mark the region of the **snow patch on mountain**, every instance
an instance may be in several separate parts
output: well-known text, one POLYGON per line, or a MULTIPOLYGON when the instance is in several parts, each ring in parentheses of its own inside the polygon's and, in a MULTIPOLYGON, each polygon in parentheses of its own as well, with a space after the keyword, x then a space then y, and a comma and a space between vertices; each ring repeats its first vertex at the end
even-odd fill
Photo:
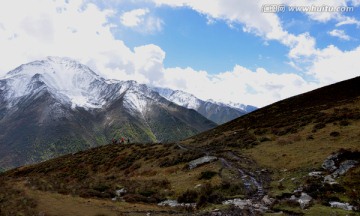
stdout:
POLYGON ((203 101, 199 99, 193 95, 179 90, 174 90, 167 88, 163 88, 155 87, 152 89, 160 94, 160 95, 168 100, 173 102, 181 106, 191 109, 197 110, 201 105, 204 101, 203 101))
POLYGON ((92 86, 94 82, 99 81, 100 85, 105 84, 105 80, 99 76, 86 66, 68 58, 49 57, 44 60, 32 62, 21 66, 6 74, 5 78, 9 90, 7 96, 7 101, 15 100, 19 98, 33 93, 33 91, 38 90, 41 85, 45 85, 47 90, 65 103, 70 103, 74 109, 76 106, 88 108, 98 108, 103 107, 104 103, 99 96, 99 86, 92 86))
POLYGON ((240 111, 249 112, 253 111, 258 108, 253 106, 241 104, 240 103, 228 102, 229 103, 218 102, 211 99, 204 101, 189 93, 179 90, 173 90, 168 88, 154 87, 152 89, 157 92, 163 97, 177 104, 185 107, 188 108, 197 110, 202 104, 206 103, 211 104, 215 104, 221 107, 230 107, 236 109, 240 111))

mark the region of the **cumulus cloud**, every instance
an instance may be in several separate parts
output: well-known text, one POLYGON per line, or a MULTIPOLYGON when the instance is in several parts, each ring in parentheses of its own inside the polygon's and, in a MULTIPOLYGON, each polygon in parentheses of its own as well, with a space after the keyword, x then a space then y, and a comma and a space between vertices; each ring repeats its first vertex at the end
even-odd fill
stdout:
POLYGON ((241 66, 236 65, 233 70, 217 74, 218 75, 210 75, 204 71, 196 71, 190 68, 170 68, 165 70, 163 84, 171 88, 187 91, 205 100, 210 99, 214 99, 218 101, 226 102, 233 101, 248 104, 252 104, 260 107, 288 97, 317 88, 318 84, 306 82, 303 78, 295 74, 279 74, 271 73, 261 67, 253 71, 241 66))
POLYGON ((360 75, 358 68, 360 67, 359 59, 360 55, 360 47, 355 48, 354 50, 348 51, 342 51, 334 46, 330 46, 323 50, 322 50, 318 57, 313 64, 309 70, 309 74, 313 75, 323 85, 332 83, 355 77, 360 75))
POLYGON ((328 34, 334 37, 336 37, 343 40, 350 40, 351 38, 350 36, 346 34, 344 30, 335 29, 333 30, 328 32, 328 34))
POLYGON ((91 66, 94 70, 110 78, 121 79, 133 79, 142 82, 151 82, 148 77, 150 70, 157 70, 162 68, 159 65, 165 54, 159 47, 152 45, 137 48, 135 47, 133 51, 124 44, 122 40, 115 39, 111 31, 115 27, 113 23, 108 22, 109 18, 115 15, 115 11, 109 10, 102 10, 94 4, 90 3, 85 3, 81 0, 66 1, 62 0, 51 1, 45 0, 30 0, 24 1, 18 0, 14 0, 2 4, 0 8, 0 57, 3 61, 0 65, 0 73, 4 74, 10 70, 24 63, 44 58, 47 56, 64 56, 73 58, 91 66), (139 59, 144 59, 144 61, 139 61, 139 59))
POLYGON ((149 10, 147 9, 135 9, 130 11, 129 11, 122 14, 120 18, 121 22, 124 26, 130 27, 134 27, 138 26, 142 23, 144 22, 144 16, 149 13, 149 10))
POLYGON ((340 21, 336 24, 336 28, 337 27, 345 25, 356 25, 358 28, 360 25, 360 21, 359 21, 352 17, 344 17, 343 19, 339 20, 340 21))
MULTIPOLYGON (((333 46, 322 49, 316 48, 316 39, 306 32, 296 35, 290 33, 283 29, 280 18, 275 13, 261 13, 261 6, 270 3, 266 0, 258 1, 216 0, 203 4, 198 1, 190 0, 153 0, 158 6, 165 5, 176 7, 187 7, 205 15, 208 19, 219 20, 223 20, 231 25, 237 23, 243 25, 243 31, 262 37, 267 40, 276 40, 283 44, 289 48, 288 56, 290 60, 289 64, 294 68, 306 72, 316 78, 316 82, 312 83, 306 81, 298 75, 294 74, 274 74, 260 68, 254 71, 249 70, 240 66, 236 66, 233 71, 222 73, 215 76, 210 76, 205 72, 197 72, 189 68, 183 69, 166 69, 165 77, 170 87, 187 90, 196 95, 206 98, 210 95, 217 99, 225 99, 237 101, 244 99, 256 105, 263 105, 281 99, 318 87, 356 76, 354 67, 344 74, 340 68, 347 68, 351 65, 360 65, 359 63, 353 60, 356 56, 360 58, 360 53, 356 52, 357 49, 351 52, 344 52, 333 46), (206 89, 211 89, 212 93, 201 92, 203 88, 199 88, 199 84, 187 79, 187 77, 196 77, 206 89), (335 63, 329 64, 331 60, 337 64, 332 70, 329 70, 329 66, 335 63), (345 61, 334 60, 338 58, 345 61)), ((346 16, 340 13, 311 13, 307 13, 310 19, 322 22, 326 22, 330 20, 335 20, 339 22, 338 25, 353 24, 358 20, 346 16)), ((300 0, 295 2, 288 0, 273 0, 272 4, 282 4, 296 6, 310 6, 316 4, 311 0, 300 0)), ((325 5, 337 7, 348 5, 345 0, 322 0, 315 3, 319 6, 325 5)), ((341 36, 344 40, 347 35, 337 31, 337 36, 341 36)))
POLYGON ((136 9, 123 13, 120 17, 121 24, 127 27, 129 27, 143 33, 152 33, 161 31, 164 23, 160 18, 153 16, 152 17, 149 13, 149 9, 145 8, 146 9, 140 8, 142 9, 136 9))
MULTIPOLYGON (((296 35, 290 33, 283 28, 280 18, 274 13, 263 13, 261 9, 263 5, 269 4, 269 2, 265 0, 257 1, 248 1, 244 0, 240 1, 236 0, 214 0, 204 4, 199 1, 191 0, 153 0, 157 6, 166 5, 174 7, 187 7, 205 15, 208 19, 223 20, 231 26, 234 23, 238 23, 243 25, 243 31, 265 38, 267 40, 275 40, 290 48, 289 57, 295 60, 306 57, 311 58, 316 51, 315 46, 315 39, 307 33, 296 35)), ((286 3, 286 1, 274 0, 271 4, 278 3, 286 3)))
MULTIPOLYGON (((197 71, 191 68, 164 68, 164 61, 166 54, 159 46, 148 44, 131 49, 113 35, 112 30, 120 25, 135 29, 144 29, 148 32, 161 29, 163 25, 162 20, 151 15, 150 9, 137 9, 123 13, 117 23, 109 23, 110 18, 119 17, 114 10, 101 9, 96 5, 87 1, 77 0, 68 1, 62 0, 49 1, 45 0, 12 0, 0 5, 0 57, 3 61, 0 65, 0 72, 4 73, 24 63, 50 56, 67 56, 88 65, 99 73, 108 78, 124 80, 136 80, 141 83, 172 88, 187 91, 203 99, 211 99, 238 102, 260 106, 334 82, 358 75, 354 69, 360 67, 359 59, 360 53, 360 48, 344 52, 333 46, 321 50, 317 49, 315 39, 307 33, 295 35, 283 30, 280 18, 275 14, 262 14, 257 1, 244 1, 241 5, 235 0, 215 0, 204 4, 199 1, 183 0, 155 0, 158 5, 184 6, 189 7, 205 15, 210 21, 223 20, 229 23, 241 23, 246 31, 269 40, 278 40, 289 48, 289 58, 297 62, 311 59, 308 74, 316 78, 316 83, 307 81, 295 73, 279 74, 270 72, 263 68, 252 70, 236 65, 232 70, 213 75, 205 71, 197 71)), ((290 61, 293 66, 297 66, 294 62, 290 61)))

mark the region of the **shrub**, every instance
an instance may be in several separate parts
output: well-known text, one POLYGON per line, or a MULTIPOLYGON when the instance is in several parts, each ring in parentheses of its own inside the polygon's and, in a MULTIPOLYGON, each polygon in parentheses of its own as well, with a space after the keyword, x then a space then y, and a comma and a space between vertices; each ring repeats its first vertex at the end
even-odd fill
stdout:
POLYGON ((330 133, 330 136, 335 137, 341 136, 340 135, 340 133, 336 131, 334 131, 330 133))
POLYGON ((271 141, 271 139, 267 137, 262 137, 258 140, 261 142, 264 142, 271 141))
POLYGON ((287 139, 279 139, 277 142, 277 144, 281 145, 285 145, 290 144, 293 142, 287 139))
POLYGON ((201 173, 199 179, 200 180, 204 179, 207 180, 211 179, 213 177, 217 174, 217 172, 211 171, 205 171, 201 173))
POLYGON ((183 194, 178 197, 177 201, 180 203, 195 203, 197 201, 198 195, 197 191, 192 190, 188 190, 183 193, 183 194))
POLYGON ((127 202, 133 203, 140 202, 148 202, 152 200, 150 200, 146 197, 142 195, 138 194, 127 194, 123 196, 123 199, 127 202))
POLYGON ((323 128, 327 126, 323 123, 319 123, 315 125, 314 124, 313 130, 315 130, 315 131, 323 128))
POLYGON ((346 120, 343 120, 339 122, 339 125, 342 126, 346 126, 350 125, 350 122, 346 120))
POLYGON ((109 189, 111 187, 107 185, 102 183, 100 183, 92 188, 95 190, 101 192, 103 192, 109 189))
POLYGON ((313 140, 314 139, 313 135, 308 135, 306 139, 309 140, 313 140))
POLYGON ((113 194, 105 192, 101 192, 96 190, 90 189, 84 189, 80 191, 79 192, 79 196, 85 198, 97 197, 98 198, 110 198, 114 195, 113 194))

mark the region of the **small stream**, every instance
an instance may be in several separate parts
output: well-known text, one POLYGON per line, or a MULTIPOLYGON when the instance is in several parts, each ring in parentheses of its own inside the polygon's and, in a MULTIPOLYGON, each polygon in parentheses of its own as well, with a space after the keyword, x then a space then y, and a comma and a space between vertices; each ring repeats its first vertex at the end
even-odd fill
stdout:
POLYGON ((237 168, 239 169, 237 169, 243 182, 244 182, 244 185, 247 191, 248 192, 249 192, 253 191, 253 187, 251 186, 255 186, 256 188, 256 193, 251 197, 254 199, 260 199, 264 196, 264 192, 263 187, 261 183, 255 179, 251 173, 247 174, 241 169, 237 168))
MULTIPOLYGON (((265 194, 263 188, 262 183, 260 182, 253 176, 256 176, 252 173, 247 172, 241 169, 242 168, 235 167, 239 173, 239 175, 242 180, 246 190, 248 193, 252 193, 254 190, 255 187, 256 189, 256 193, 252 195, 252 199, 258 200, 262 198, 265 194)), ((220 160, 224 168, 234 168, 233 164, 225 159, 226 158, 220 158, 220 160)))

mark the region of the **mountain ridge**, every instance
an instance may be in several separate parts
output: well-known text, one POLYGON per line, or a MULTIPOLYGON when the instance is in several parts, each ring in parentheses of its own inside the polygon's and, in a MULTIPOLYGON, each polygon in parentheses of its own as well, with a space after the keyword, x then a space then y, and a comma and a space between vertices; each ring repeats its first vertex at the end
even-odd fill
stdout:
POLYGON ((119 139, 124 136, 132 142, 162 142, 179 140, 216 126, 217 125, 196 112, 177 105, 167 100, 143 84, 139 84, 134 81, 124 81, 106 80, 99 76, 88 67, 68 58, 50 57, 44 60, 24 64, 9 72, 0 82, 0 144, 0 167, 9 168, 48 159, 63 154, 70 153, 105 144, 113 138, 119 139))
POLYGON ((174 90, 167 88, 153 87, 152 89, 158 92, 160 95, 173 102, 184 107, 195 110, 207 118, 213 121, 218 124, 222 124, 232 120, 236 118, 251 112, 257 109, 256 107, 248 105, 232 103, 227 104, 210 100, 205 101, 200 99, 189 93, 179 90, 174 90))

